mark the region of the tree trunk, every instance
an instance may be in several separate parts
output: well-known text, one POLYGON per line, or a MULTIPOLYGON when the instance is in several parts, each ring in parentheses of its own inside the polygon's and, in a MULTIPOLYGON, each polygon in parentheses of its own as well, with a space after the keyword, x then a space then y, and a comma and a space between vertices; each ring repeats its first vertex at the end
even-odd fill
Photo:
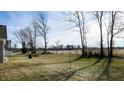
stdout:
MULTIPOLYGON (((113 35, 111 36, 110 45, 110 57, 113 57, 113 35)), ((113 34, 113 31, 112 32, 113 34)))
POLYGON ((110 55, 108 56, 113 57, 113 35, 114 37, 113 33, 115 21, 116 12, 112 11, 111 15, 112 17, 112 21, 111 30, 111 34, 110 47, 110 55))
POLYGON ((35 38, 34 42, 34 46, 33 53, 36 53, 36 27, 35 29, 35 33, 34 40, 35 38))
POLYGON ((44 53, 47 53, 47 41, 45 36, 44 41, 44 45, 45 43, 44 47, 45 47, 44 53))
MULTIPOLYGON (((111 33, 110 46, 110 57, 113 57, 113 33, 114 21, 112 23, 111 29, 111 33)), ((113 20, 113 19, 112 18, 112 20, 113 20)))
POLYGON ((84 54, 84 46, 82 34, 82 31, 80 31, 81 41, 82 51, 81 55, 83 58, 84 54))
POLYGON ((25 42, 22 42, 22 47, 21 52, 25 54, 27 51, 26 45, 25 42))
POLYGON ((80 32, 81 45, 82 46, 81 53, 82 58, 84 55, 84 44, 83 33, 81 32, 85 29, 82 29, 81 22, 79 15, 79 14, 80 13, 76 12, 78 20, 78 24, 80 32))
POLYGON ((100 52, 100 56, 103 56, 104 55, 103 46, 103 41, 102 28, 102 22, 100 20, 100 44, 101 48, 100 52))
POLYGON ((109 33, 107 33, 107 47, 108 55, 108 57, 110 52, 109 51, 109 33))

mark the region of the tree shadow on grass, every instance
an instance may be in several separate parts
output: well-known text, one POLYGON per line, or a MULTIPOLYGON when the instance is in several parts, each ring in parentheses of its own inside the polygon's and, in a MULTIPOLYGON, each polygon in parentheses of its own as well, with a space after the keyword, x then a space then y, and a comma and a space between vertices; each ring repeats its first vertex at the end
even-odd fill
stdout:
MULTIPOLYGON (((102 72, 98 78, 96 79, 99 80, 109 80, 110 78, 110 71, 109 71, 111 63, 112 63, 112 58, 110 56, 106 62, 108 63, 106 63, 104 68, 102 72)), ((102 66, 104 66, 103 63, 102 66)))
MULTIPOLYGON (((102 61, 103 57, 100 57, 99 59, 90 65, 86 66, 85 67, 74 70, 69 71, 66 73, 64 73, 62 77, 57 79, 58 80, 64 81, 69 79, 71 77, 77 72, 79 71, 87 68, 95 65, 100 62, 101 59, 102 61)), ((79 57, 79 59, 80 59, 80 58, 79 57)), ((77 58, 77 60, 78 60, 78 59, 77 58)))

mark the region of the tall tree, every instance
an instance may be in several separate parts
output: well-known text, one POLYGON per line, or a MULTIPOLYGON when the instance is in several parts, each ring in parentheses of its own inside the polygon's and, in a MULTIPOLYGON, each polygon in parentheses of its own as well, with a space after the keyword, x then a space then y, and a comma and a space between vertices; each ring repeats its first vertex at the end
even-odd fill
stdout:
POLYGON ((108 19, 106 21, 108 22, 105 22, 105 26, 107 35, 106 34, 107 38, 107 53, 109 57, 110 49, 110 34, 111 22, 111 16, 109 12, 106 13, 107 17, 106 19, 108 19))
POLYGON ((85 51, 86 43, 86 27, 85 20, 85 16, 83 11, 73 11, 75 12, 70 12, 70 17, 68 21, 72 23, 73 24, 75 25, 70 28, 78 28, 80 35, 81 47, 82 47, 81 51, 81 55, 82 57, 86 55, 85 54, 86 49, 85 51))
POLYGON ((36 18, 38 27, 38 31, 43 39, 44 41, 44 53, 48 52, 47 51, 47 45, 48 43, 47 36, 49 28, 48 25, 48 16, 46 12, 37 12, 37 17, 36 18))
POLYGON ((109 12, 111 16, 111 22, 110 35, 110 52, 109 56, 112 57, 113 57, 113 40, 116 35, 123 31, 124 31, 124 24, 120 16, 122 13, 118 11, 112 11, 110 12, 109 12))
POLYGON ((113 39, 114 33, 113 33, 115 22, 116 14, 118 13, 116 11, 112 11, 111 14, 111 26, 110 31, 111 35, 110 33, 111 37, 110 35, 110 52, 109 56, 112 57, 113 57, 113 39))
POLYGON ((111 39, 107 41, 109 41, 109 57, 113 57, 113 49, 114 37, 118 35, 120 32, 124 31, 124 23, 122 19, 123 19, 123 13, 119 11, 109 11, 108 13, 109 15, 108 20, 109 20, 108 24, 108 28, 107 31, 108 29, 109 39, 111 39))
POLYGON ((18 40, 18 41, 22 46, 22 53, 26 53, 27 51, 27 45, 26 47, 27 43, 27 35, 24 29, 19 29, 21 30, 16 31, 14 34, 18 40))
POLYGON ((20 30, 15 33, 15 34, 18 39, 18 42, 19 40, 22 45, 22 52, 25 53, 27 52, 27 49, 30 49, 33 54, 34 44, 35 40, 34 39, 34 35, 33 30, 29 27, 25 27, 25 28, 20 30))
POLYGON ((31 23, 32 29, 34 33, 34 37, 33 38, 34 40, 34 44, 32 45, 34 45, 33 49, 33 53, 36 53, 36 43, 37 33, 38 25, 36 20, 34 18, 31 23))
POLYGON ((103 46, 103 27, 102 29, 103 21, 103 13, 105 12, 101 11, 98 11, 94 12, 94 14, 98 22, 98 23, 100 30, 100 56, 103 56, 104 55, 103 46))
POLYGON ((33 53, 34 51, 33 52, 34 47, 34 43, 35 41, 33 35, 34 37, 32 29, 29 27, 27 27, 24 29, 27 35, 27 39, 28 41, 27 45, 29 50, 33 53))

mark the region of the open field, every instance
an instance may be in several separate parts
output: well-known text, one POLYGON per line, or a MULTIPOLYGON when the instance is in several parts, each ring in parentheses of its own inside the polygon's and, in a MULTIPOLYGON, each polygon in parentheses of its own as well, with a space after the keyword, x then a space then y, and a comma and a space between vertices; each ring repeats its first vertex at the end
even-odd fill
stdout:
MULTIPOLYGON (((81 50, 60 50, 58 51, 50 51, 51 53, 60 54, 65 54, 69 53, 74 54, 81 54, 81 50)), ((113 54, 115 56, 117 56, 124 57, 124 49, 114 49, 113 54)), ((92 51, 92 53, 99 53, 100 51, 100 49, 89 49, 86 51, 92 51)), ((104 49, 104 53, 107 54, 107 49, 104 49)), ((40 52, 41 52, 41 51, 40 50, 40 52)))
POLYGON ((22 53, 14 53, 9 57, 7 62, 0 64, 0 80, 41 80, 46 80, 44 81, 53 80, 51 81, 60 80, 124 80, 124 59, 122 58, 114 58, 112 59, 112 63, 108 65, 108 62, 106 62, 110 59, 104 58, 94 58, 96 57, 88 58, 79 58, 79 55, 71 54, 67 53, 63 54, 52 54, 36 55, 31 59, 27 59, 29 58, 25 55, 20 54, 22 53), (71 63, 71 69, 70 66, 70 61, 71 63))

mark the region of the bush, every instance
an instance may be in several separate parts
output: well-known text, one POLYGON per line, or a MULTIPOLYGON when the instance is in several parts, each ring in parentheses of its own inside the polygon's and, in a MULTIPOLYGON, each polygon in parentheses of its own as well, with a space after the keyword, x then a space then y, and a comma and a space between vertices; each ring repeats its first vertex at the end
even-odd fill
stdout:
POLYGON ((23 54, 27 53, 27 48, 22 48, 21 51, 23 54))
POLYGON ((31 53, 30 55, 29 53, 29 59, 33 58, 32 57, 31 53))

